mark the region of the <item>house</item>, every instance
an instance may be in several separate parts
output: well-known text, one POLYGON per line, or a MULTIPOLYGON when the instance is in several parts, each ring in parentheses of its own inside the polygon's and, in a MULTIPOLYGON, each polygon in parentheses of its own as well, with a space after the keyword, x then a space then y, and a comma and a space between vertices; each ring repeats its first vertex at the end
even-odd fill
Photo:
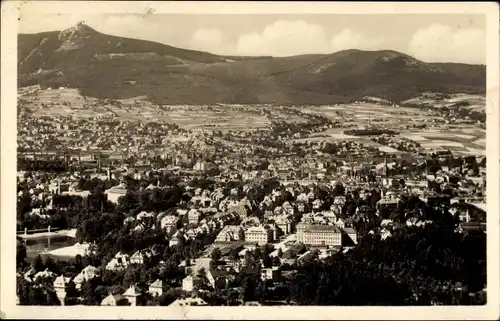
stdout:
POLYGON ((129 257, 127 254, 123 254, 119 251, 115 256, 106 266, 106 270, 112 270, 114 271, 124 269, 129 265, 129 257))
POLYGON ((61 275, 55 279, 53 283, 53 286, 56 292, 60 291, 64 291, 65 292, 67 285, 71 280, 71 278, 70 277, 66 277, 63 275, 61 275))
POLYGON ((148 292, 154 297, 155 296, 161 296, 163 293, 163 281, 159 279, 157 279, 157 280, 150 284, 148 292))
POLYGON ((357 232, 352 228, 343 228, 343 230, 347 235, 351 241, 355 244, 357 244, 357 232))
POLYGON ((175 233, 169 241, 169 246, 171 247, 176 245, 179 244, 180 240, 182 239, 187 240, 187 237, 180 231, 182 230, 179 230, 175 232, 175 233))
POLYGON ((141 251, 137 251, 131 256, 130 257, 130 261, 129 259, 130 264, 136 264, 140 265, 144 264, 145 257, 146 258, 148 258, 152 256, 151 252, 143 250, 141 251))
POLYGON ((71 279, 70 277, 66 277, 63 275, 61 275, 54 280, 53 285, 55 291, 57 296, 60 301, 61 305, 65 306, 64 305, 66 294, 66 288, 71 279))
POLYGON ((318 210, 323 206, 323 202, 319 199, 315 199, 312 203, 312 205, 313 209, 318 210))
POLYGON ((202 284, 202 279, 194 275, 189 275, 183 279, 182 282, 182 290, 187 292, 191 292, 202 284))
POLYGON ((380 224, 381 228, 382 227, 392 226, 393 224, 393 220, 391 219, 383 219, 380 224))
POLYGON ((179 219, 177 216, 171 215, 167 215, 161 219, 160 224, 161 228, 165 230, 168 234, 169 233, 175 232, 177 224, 177 223, 179 219))
POLYGON ((345 224, 344 220, 343 220, 340 218, 339 218, 335 221, 335 225, 340 228, 343 229, 345 228, 345 224))
POLYGON ((273 236, 273 232, 269 227, 259 226, 254 226, 249 228, 244 232, 245 236, 245 242, 254 244, 256 243, 260 245, 264 245, 272 241, 273 236))
POLYGON ((143 211, 139 213, 136 218, 138 220, 143 220, 148 218, 152 218, 154 217, 154 213, 150 212, 143 211))
POLYGON ((111 293, 101 301, 101 306, 122 306, 129 305, 129 303, 127 299, 123 296, 119 294, 111 294, 111 293))
POLYGON ((35 280, 39 278, 52 278, 55 274, 51 271, 47 269, 43 270, 45 271, 41 271, 35 274, 33 278, 33 280, 35 280))
POLYGON ((226 225, 219 233, 216 238, 215 242, 224 242, 243 241, 240 238, 241 231, 243 231, 242 227, 238 225, 226 225))
POLYGON ((265 268, 261 269, 261 278, 263 281, 266 280, 272 280, 280 276, 281 272, 280 274, 281 271, 279 267, 274 267, 270 268, 265 268))
POLYGON ((196 209, 191 209, 188 213, 188 220, 189 224, 193 224, 195 225, 199 223, 201 217, 200 212, 196 209))
POLYGON ((292 229, 292 221, 286 216, 280 216, 275 219, 276 226, 281 230, 281 232, 285 235, 287 235, 291 233, 292 229))
POLYGON ((137 298, 141 296, 142 294, 140 289, 135 285, 132 285, 122 294, 125 299, 129 302, 131 306, 136 306, 137 304, 137 298))
POLYGON ((200 230, 196 229, 188 229, 190 230, 186 231, 185 235, 186 235, 188 239, 195 239, 196 237, 200 232, 200 230))
POLYGON ((336 196, 333 203, 334 205, 338 205, 342 206, 344 205, 346 201, 346 197, 344 196, 336 196))
POLYGON ((341 231, 336 225, 314 224, 302 222, 297 225, 297 242, 307 245, 322 246, 341 246, 341 231))
POLYGON ((388 230, 384 228, 380 231, 381 239, 382 240, 384 240, 390 237, 392 237, 392 233, 388 230))
POLYGON ((225 288, 228 282, 229 273, 225 271, 219 270, 209 269, 206 274, 208 280, 211 286, 215 289, 221 289, 225 288))
POLYGON ((178 299, 171 303, 169 306, 175 307, 190 306, 206 306, 208 305, 203 299, 195 297, 191 297, 191 298, 178 299))
POLYGON ((98 272, 97 268, 91 265, 90 265, 86 267, 74 278, 73 282, 74 282, 78 291, 81 287, 82 283, 91 279, 97 276, 97 272, 98 272))
POLYGON ((125 185, 121 184, 120 185, 114 186, 109 189, 105 191, 105 193, 107 196, 108 200, 116 204, 118 203, 118 199, 121 197, 126 195, 127 191, 125 185))

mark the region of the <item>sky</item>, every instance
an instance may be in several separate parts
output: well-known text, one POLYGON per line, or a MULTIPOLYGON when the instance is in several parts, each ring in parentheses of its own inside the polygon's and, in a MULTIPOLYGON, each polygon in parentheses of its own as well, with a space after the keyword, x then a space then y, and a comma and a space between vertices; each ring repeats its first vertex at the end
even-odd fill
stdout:
POLYGON ((237 15, 221 14, 159 14, 155 13, 147 15, 131 14, 52 14, 38 15, 33 13, 21 15, 19 23, 18 33, 34 33, 66 29, 82 21, 99 32, 112 35, 149 40, 183 48, 206 51, 217 54, 234 55, 259 55, 286 56, 315 53, 325 54, 347 49, 376 50, 396 50, 413 56, 418 59, 428 62, 454 62, 476 64, 486 64, 486 32, 484 15, 461 14, 329 14, 241 14, 237 15))

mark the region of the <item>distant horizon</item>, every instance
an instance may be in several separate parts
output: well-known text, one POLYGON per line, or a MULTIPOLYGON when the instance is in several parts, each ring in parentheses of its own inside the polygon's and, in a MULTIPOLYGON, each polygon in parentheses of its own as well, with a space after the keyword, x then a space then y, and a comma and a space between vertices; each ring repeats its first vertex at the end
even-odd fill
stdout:
POLYGON ((304 55, 327 55, 347 50, 378 51, 395 51, 412 57, 426 63, 456 63, 472 65, 486 65, 485 18, 477 15, 363 15, 363 19, 359 19, 358 15, 240 15, 213 15, 157 14, 146 17, 128 14, 96 14, 88 16, 51 14, 40 16, 23 16, 19 22, 19 34, 37 34, 47 32, 59 32, 76 25, 80 21, 100 33, 108 35, 154 42, 174 47, 205 52, 223 56, 273 57, 277 58, 304 55), (388 19, 392 20, 384 25, 380 23, 388 19), (378 32, 372 31, 376 27, 378 32), (395 27, 399 31, 394 33, 395 27))

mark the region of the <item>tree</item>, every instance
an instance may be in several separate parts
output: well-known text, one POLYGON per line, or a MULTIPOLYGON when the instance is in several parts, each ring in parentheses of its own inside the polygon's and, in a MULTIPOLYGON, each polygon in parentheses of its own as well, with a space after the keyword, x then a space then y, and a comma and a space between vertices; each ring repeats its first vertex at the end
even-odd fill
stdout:
POLYGON ((245 239, 245 235, 244 230, 240 228, 238 232, 238 237, 239 241, 244 241, 245 239))
POLYGON ((43 263, 42 259, 40 255, 38 255, 33 259, 32 263, 32 267, 35 272, 39 272, 44 270, 45 267, 43 263))
POLYGON ((247 250, 245 253, 244 260, 244 264, 248 266, 248 265, 252 264, 254 260, 251 252, 247 250))
POLYGON ((214 248, 211 253, 211 258, 213 261, 218 262, 221 258, 221 252, 219 248, 214 248))
POLYGON ((262 257, 262 253, 261 249, 257 243, 255 245, 255 250, 253 252, 253 256, 255 260, 260 260, 262 257))
POLYGON ((231 259, 231 260, 236 261, 239 259, 239 252, 237 248, 232 248, 229 255, 231 259))
POLYGON ((271 268, 272 266, 272 260, 269 254, 270 253, 265 252, 263 255, 263 266, 266 268, 271 268))
POLYGON ((26 246, 24 243, 24 242, 18 240, 17 242, 16 253, 16 259, 17 265, 18 267, 23 265, 25 263, 25 259, 27 255, 26 246))

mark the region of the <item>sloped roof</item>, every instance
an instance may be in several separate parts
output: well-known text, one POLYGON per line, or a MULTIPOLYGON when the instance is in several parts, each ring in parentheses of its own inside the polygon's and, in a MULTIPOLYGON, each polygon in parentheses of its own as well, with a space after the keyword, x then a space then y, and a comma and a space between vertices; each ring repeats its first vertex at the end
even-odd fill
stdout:
POLYGON ((123 294, 123 296, 129 296, 136 297, 141 295, 142 294, 140 289, 137 286, 133 285, 132 284, 123 294))
POLYGON ((159 288, 163 287, 163 281, 159 279, 158 279, 149 285, 151 286, 149 287, 159 287, 159 288))

